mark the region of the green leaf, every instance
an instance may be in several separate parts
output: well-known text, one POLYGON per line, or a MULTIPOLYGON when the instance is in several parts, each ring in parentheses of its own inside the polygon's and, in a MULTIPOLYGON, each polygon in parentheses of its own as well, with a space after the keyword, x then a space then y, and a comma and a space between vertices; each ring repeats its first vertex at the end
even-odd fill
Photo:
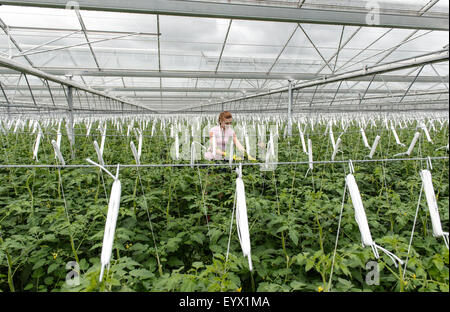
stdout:
POLYGON ((203 244, 203 238, 205 236, 201 233, 195 233, 189 237, 191 238, 191 239, 196 242, 200 244, 203 244))
POLYGON ((205 265, 201 262, 193 262, 192 265, 192 267, 196 268, 197 269, 198 269, 204 266, 205 265))
POLYGON ((133 277, 138 277, 142 279, 146 279, 153 278, 155 275, 151 272, 145 269, 138 269, 130 271, 130 275, 135 276, 133 277))
POLYGON ((304 289, 307 285, 305 283, 297 281, 294 281, 290 283, 290 287, 292 287, 292 290, 300 290, 304 289))
POLYGON ((444 262, 442 258, 440 257, 436 257, 431 261, 435 264, 436 268, 440 271, 442 271, 444 267, 444 262))
POLYGON ((41 267, 45 264, 46 260, 45 259, 41 259, 39 260, 33 265, 32 270, 35 270, 41 267))
POLYGON ((298 244, 299 237, 297 231, 293 230, 289 230, 289 236, 295 245, 297 246, 298 244))
POLYGON ((308 272, 314 265, 314 258, 310 258, 309 260, 308 258, 305 268, 305 272, 308 272))
POLYGON ((182 241, 181 238, 177 237, 173 237, 168 240, 167 243, 166 247, 168 252, 173 252, 173 251, 177 250, 179 243, 182 241))
POLYGON ((57 269, 60 265, 57 263, 52 263, 48 268, 47 273, 49 274, 57 269))

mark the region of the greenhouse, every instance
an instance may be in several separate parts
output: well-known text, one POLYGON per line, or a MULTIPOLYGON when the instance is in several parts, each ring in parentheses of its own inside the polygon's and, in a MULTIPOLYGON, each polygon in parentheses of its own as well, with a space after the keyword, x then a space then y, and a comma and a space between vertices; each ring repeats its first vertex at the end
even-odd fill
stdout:
MULTIPOLYGON (((0 292, 135 292, 210 293, 371 292, 449 292, 449 2, 444 0, 389 0, 369 1, 347 0, 136 0, 132 1, 96 0, 0 0, 0 288, 0 292)), ((247 297, 247 307, 269 304, 263 297, 247 297)), ((177 302, 179 308, 189 304, 188 299, 177 302)))

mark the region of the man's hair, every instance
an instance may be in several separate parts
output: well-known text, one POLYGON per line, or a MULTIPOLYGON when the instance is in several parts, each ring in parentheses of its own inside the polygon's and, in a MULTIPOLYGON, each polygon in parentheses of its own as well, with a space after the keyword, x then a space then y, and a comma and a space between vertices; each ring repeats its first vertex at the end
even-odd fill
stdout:
POLYGON ((232 114, 231 113, 227 111, 224 111, 220 113, 219 118, 219 122, 220 124, 223 120, 227 119, 232 118, 232 114))

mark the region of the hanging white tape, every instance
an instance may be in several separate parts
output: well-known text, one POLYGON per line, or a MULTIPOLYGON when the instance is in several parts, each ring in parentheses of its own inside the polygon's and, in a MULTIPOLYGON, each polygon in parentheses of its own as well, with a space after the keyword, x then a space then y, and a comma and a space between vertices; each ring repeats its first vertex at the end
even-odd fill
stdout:
POLYGON ((176 160, 179 160, 179 140, 178 131, 176 131, 175 138, 175 154, 176 160))
POLYGON ((195 160, 196 153, 195 146, 195 142, 192 142, 191 146, 190 161, 191 168, 193 168, 193 167, 195 160))
POLYGON ((335 149, 336 144, 334 139, 333 130, 332 132, 332 127, 330 124, 329 133, 333 149, 335 149))
POLYGON ((103 155, 105 140, 106 137, 107 123, 105 122, 104 128, 102 132, 102 135, 100 147, 100 151, 101 155, 103 155))
POLYGON ((420 132, 416 132, 413 138, 407 151, 405 152, 394 155, 395 158, 395 156, 406 155, 410 155, 416 143, 420 136, 420 132))
POLYGON ((426 197, 430 215, 432 223, 433 233, 433 237, 443 237, 445 245, 449 250, 449 242, 448 244, 449 237, 449 233, 443 231, 440 218, 438 209, 437 202, 432 181, 431 172, 428 170, 421 170, 420 174, 424 187, 426 197))
POLYGON ((250 155, 251 150, 250 149, 250 144, 248 135, 246 133, 245 138, 245 142, 247 155, 250 155))
MULTIPOLYGON (((56 144, 59 150, 60 150, 62 134, 60 129, 61 127, 61 122, 60 120, 58 124, 57 137, 56 144)), ((55 160, 58 156, 56 152, 56 149, 55 151, 55 160)))
POLYGON ((156 120, 155 120, 152 125, 151 136, 153 137, 155 129, 156 124, 156 120))
POLYGON ((335 145, 332 156, 332 161, 334 161, 336 155, 340 144, 341 143, 341 139, 339 138, 338 138, 335 145))
POLYGON ((138 130, 139 134, 139 135, 138 147, 137 154, 139 158, 140 159, 142 152, 143 138, 142 131, 138 130))
POLYGON ((244 257, 248 257, 249 268, 252 272, 251 248, 249 231, 248 224, 248 220, 246 203, 244 183, 240 175, 236 180, 236 219, 237 231, 240 243, 243 253, 244 257))
POLYGON ((303 151, 305 154, 309 154, 308 153, 305 142, 304 135, 303 131, 302 131, 300 127, 300 135, 302 146, 303 151))
POLYGON ((359 190, 354 177, 351 173, 346 176, 346 183, 348 187, 351 197, 355 212, 355 219, 358 225, 361 235, 362 242, 362 246, 370 246, 374 254, 377 259, 379 258, 378 249, 379 249, 386 253, 391 259, 396 267, 398 266, 397 262, 403 264, 403 261, 395 255, 378 245, 373 241, 365 212, 359 190))
POLYGON ((429 132, 426 126, 424 126, 426 125, 422 123, 420 127, 421 127, 425 134, 428 142, 432 143, 433 145, 433 142, 430 137, 429 132))
POLYGON ((21 122, 20 118, 18 121, 17 119, 17 121, 14 128, 13 132, 16 133, 17 130, 21 122))
POLYGON ((38 152, 41 138, 42 134, 42 131, 39 126, 39 131, 37 136, 36 139, 34 146, 33 155, 33 160, 34 158, 37 162, 38 160, 38 152))
POLYGON ((309 169, 312 170, 313 168, 313 159, 312 148, 312 144, 311 139, 308 139, 308 153, 309 165, 309 169))
POLYGON ((103 158, 98 145, 97 141, 94 140, 93 144, 97 154, 99 164, 103 166, 104 166, 104 163, 103 158))
POLYGON ((136 164, 139 165, 140 165, 140 158, 135 146, 132 140, 130 143, 130 147, 132 151, 133 155, 135 159, 136 164))
MULTIPOLYGON (((33 125, 33 127, 32 134, 33 134, 35 133, 37 129, 38 123, 36 120, 33 125)), ((7 130, 9 131, 10 127, 10 122, 8 122, 7 130)))
POLYGON ((66 131, 68 136, 69 142, 72 147, 74 147, 75 140, 74 142, 74 140, 73 125, 70 125, 70 122, 66 121, 66 131))
POLYGON ((88 137, 90 133, 92 125, 92 121, 91 120, 88 124, 87 133, 86 132, 86 137, 88 137))
POLYGON ((405 144, 401 143, 398 136, 394 126, 392 125, 391 124, 391 129, 392 131, 397 144, 403 146, 405 146, 405 144))
POLYGON ((99 281, 102 281, 105 266, 109 268, 113 245, 115 232, 118 213, 119 212, 121 192, 121 182, 116 178, 112 186, 110 198, 108 205, 108 209, 107 218, 105 226, 101 256, 101 270, 100 274, 99 281))
POLYGON ((377 135, 371 149, 369 156, 370 159, 372 159, 374 153, 381 137, 378 135, 377 135))
POLYGON ((367 140, 367 138, 365 134, 365 132, 363 128, 360 129, 360 130, 363 140, 363 142, 365 146, 366 147, 370 149, 371 148, 367 140))
POLYGON ((127 137, 129 137, 130 131, 132 127, 131 123, 130 125, 129 123, 127 130, 127 137))
POLYGON ((65 163, 65 162, 60 150, 60 149, 56 141, 54 140, 52 140, 51 143, 54 149, 55 153, 55 154, 59 160, 62 166, 63 165, 64 167, 65 163))
POLYGON ((420 133, 418 132, 416 132, 410 145, 406 153, 408 155, 410 155, 416 143, 420 136, 420 133))

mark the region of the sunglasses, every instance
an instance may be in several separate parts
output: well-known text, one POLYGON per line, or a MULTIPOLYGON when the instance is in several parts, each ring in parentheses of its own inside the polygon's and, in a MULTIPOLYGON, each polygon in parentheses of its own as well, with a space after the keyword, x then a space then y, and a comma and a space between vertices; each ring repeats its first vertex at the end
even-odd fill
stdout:
POLYGON ((224 122, 225 125, 231 125, 233 123, 231 122, 224 122))

